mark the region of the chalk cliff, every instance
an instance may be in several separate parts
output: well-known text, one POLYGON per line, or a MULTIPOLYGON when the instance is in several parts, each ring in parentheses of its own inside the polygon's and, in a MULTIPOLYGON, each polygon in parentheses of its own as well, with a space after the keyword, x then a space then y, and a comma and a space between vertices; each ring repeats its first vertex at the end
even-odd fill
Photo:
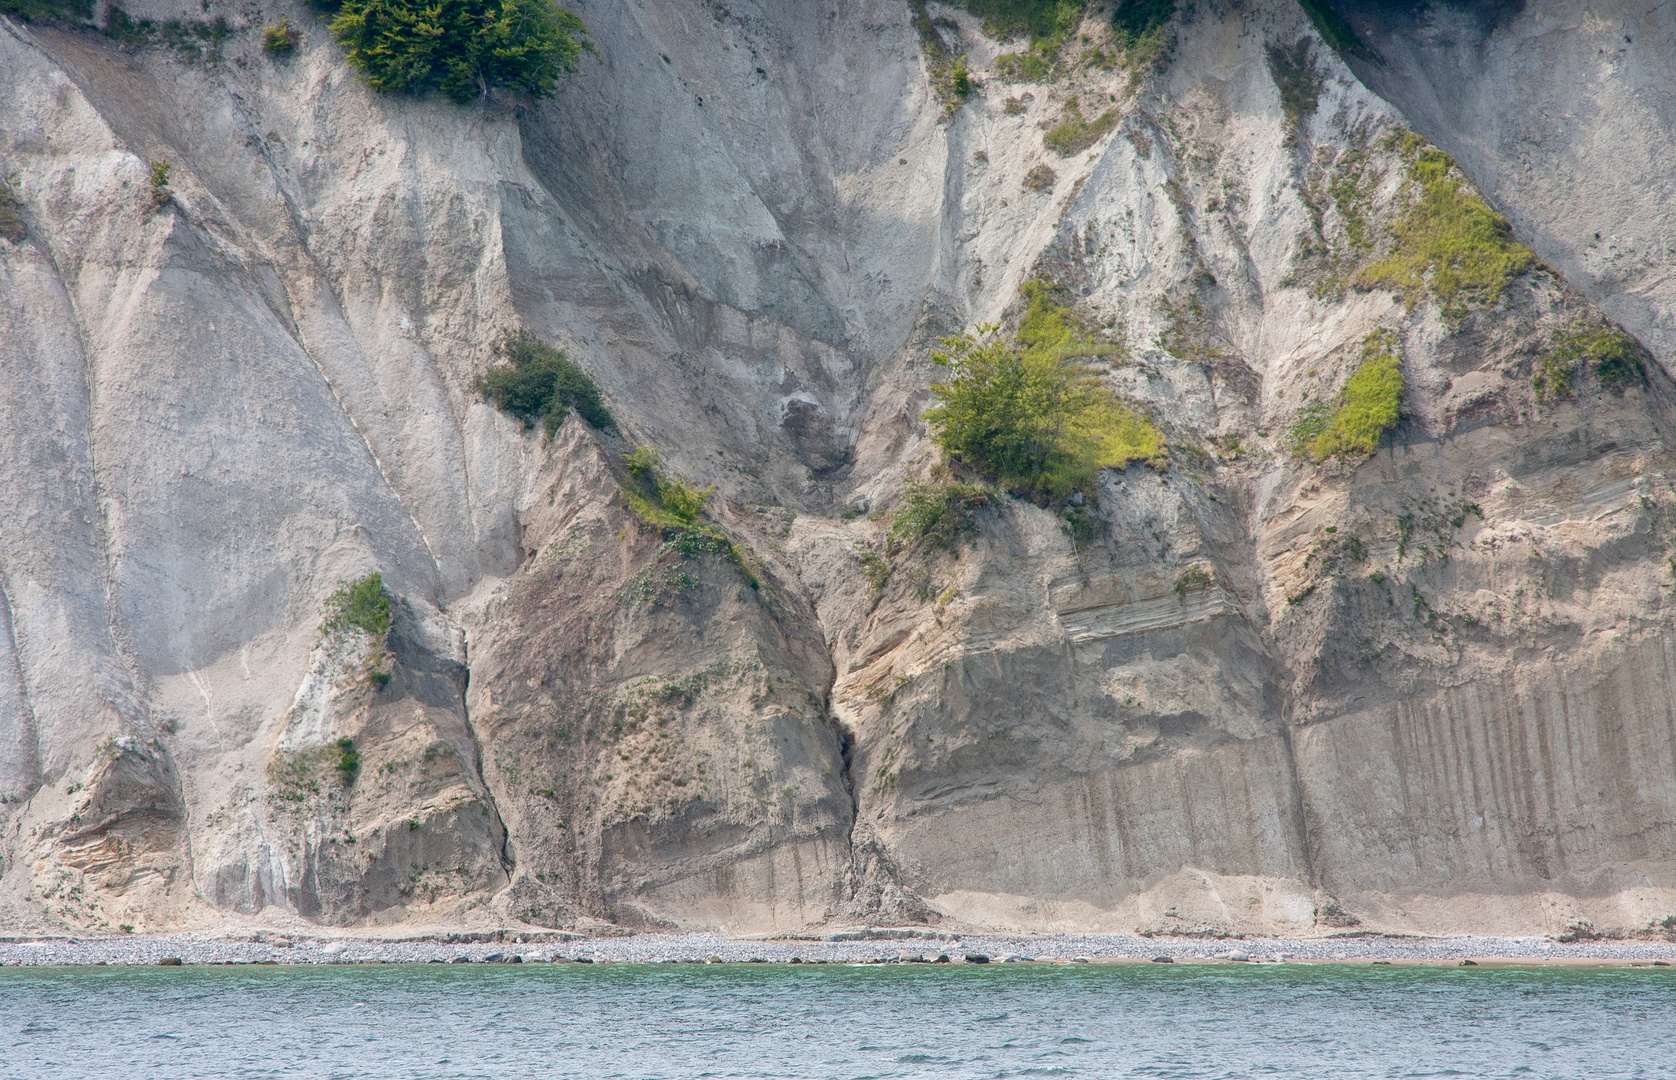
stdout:
MULTIPOLYGON (((1290 0, 1201 0, 1175 15, 1156 65, 1124 57, 1098 4, 1040 82, 1009 78, 1000 43, 963 7, 889 0, 577 0, 597 51, 551 100, 476 103, 372 94, 306 7, 268 1, 211 7, 234 31, 211 48, 122 45, 92 29, 0 18, 0 161, 22 225, 0 256, 0 909, 18 929, 151 930, 238 925, 802 928, 905 923, 1185 933, 1644 931, 1676 912, 1676 347, 1675 10, 1627 4, 1339 4, 1334 43, 1290 0), (924 423, 937 338, 986 321, 1014 325, 1029 281, 1050 282, 1068 317, 1100 335, 1099 377, 1164 430, 1168 462, 1109 471, 1071 509, 998 494, 953 549, 887 546, 892 508, 939 464, 924 423), (1405 289, 1363 274, 1406 226, 1428 141, 1465 198, 1480 190, 1534 254, 1490 294, 1453 297, 1432 271, 1405 289), (559 345, 600 384, 620 431, 526 429, 475 391, 502 333, 520 327, 559 345), (1341 394, 1373 334, 1402 358, 1402 420, 1364 460, 1299 452, 1298 425, 1341 394), (683 550, 646 527, 624 499, 624 452, 643 444, 712 496, 711 520, 731 542, 683 550), (322 605, 340 583, 375 571, 394 597, 388 640, 323 627, 322 605), (1561 393, 1540 378, 1575 328, 1618 325, 1631 336, 1620 368, 1575 367, 1561 393), (979 83, 964 99, 939 89, 939 59, 962 52, 979 83), (289 59, 264 55, 260 28, 286 15, 302 34, 289 59), (167 198, 153 194, 150 164, 167 160, 167 198)), ((133 17, 204 19, 204 5, 145 0, 133 17)))

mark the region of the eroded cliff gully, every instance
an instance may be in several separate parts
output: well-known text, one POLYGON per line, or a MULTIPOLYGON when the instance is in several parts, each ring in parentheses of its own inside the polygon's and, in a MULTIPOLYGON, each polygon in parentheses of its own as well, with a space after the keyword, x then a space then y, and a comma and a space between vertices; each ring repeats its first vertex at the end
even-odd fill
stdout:
MULTIPOLYGON (((550 102, 473 105, 370 94, 304 8, 266 1, 216 9, 234 28, 215 58, 0 18, 0 158, 26 234, 0 246, 0 808, 6 926, 151 930, 209 926, 712 927, 759 932, 869 922, 1178 933, 1647 931, 1676 910, 1676 644, 1671 635, 1676 240, 1669 217, 1676 8, 1338 4, 1358 38, 1341 56, 1290 1, 1201 0, 1176 18, 1156 69, 1113 62, 1109 13, 1095 4, 1047 82, 1009 81, 996 43, 964 8, 895 0, 576 2, 598 51, 550 102), (1102 334, 1101 378, 1165 430, 1169 463, 1106 472, 1076 521, 1020 498, 995 498, 956 548, 886 551, 891 508, 937 461, 924 424, 936 338, 986 320, 1013 323, 1026 281, 1051 281, 1071 317, 1102 334), (1406 291, 1359 276, 1406 220, 1424 140, 1450 154, 1539 256, 1489 295, 1453 297, 1434 271, 1406 291), (501 333, 519 326, 560 345, 600 383, 621 432, 526 430, 474 391, 501 333), (1297 453, 1297 421, 1341 392, 1375 332, 1401 353, 1403 418, 1365 461, 1297 453), (673 472, 715 489, 711 516, 733 544, 669 544, 624 502, 623 452, 656 445, 673 472), (1566 393, 1539 392, 1536 376, 1564 335, 1605 315, 1639 338, 1630 375, 1578 368, 1566 393), (376 570, 396 600, 389 642, 321 631, 322 602, 341 582, 376 570), (934 89, 936 48, 967 53, 980 87, 963 101, 934 89), (289 60, 263 55, 259 27, 287 14, 302 36, 289 60), (152 197, 149 163, 168 160, 170 198, 152 197)), ((134 17, 200 19, 199 6, 147 0, 134 17)))

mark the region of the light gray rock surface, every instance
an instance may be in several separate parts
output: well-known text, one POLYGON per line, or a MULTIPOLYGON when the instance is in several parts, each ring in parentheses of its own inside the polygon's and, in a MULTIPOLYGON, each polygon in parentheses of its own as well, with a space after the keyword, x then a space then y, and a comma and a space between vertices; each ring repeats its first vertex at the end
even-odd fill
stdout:
MULTIPOLYGON (((8 927, 162 931, 225 925, 730 929, 909 924, 1035 932, 1560 934, 1574 924, 1639 933, 1676 911, 1676 764, 1669 561, 1676 538, 1668 185, 1670 18, 1527 8, 1470 19, 1445 7, 1419 21, 1370 4, 1348 12, 1381 60, 1337 58, 1290 2, 1199 3, 1173 23, 1174 48, 1150 76, 1088 62, 1109 24, 1091 16, 1052 84, 1007 83, 976 18, 935 4, 940 33, 969 55, 984 88, 950 113, 932 91, 908 4, 894 0, 797 3, 577 3, 599 51, 550 103, 373 96, 303 7, 242 6, 219 64, 70 29, 0 20, 0 167, 23 201, 28 238, 0 244, 0 900, 8 927), (876 590, 856 552, 883 552, 889 507, 935 460, 922 423, 937 336, 1016 314, 1021 283, 1049 275, 1126 351, 1100 370, 1168 434, 1171 464, 1104 474, 1091 538, 1026 500, 997 499, 957 553, 904 552, 876 590), (1469 313, 1344 284, 1353 228, 1387 229, 1410 198, 1392 133, 1408 126, 1451 153, 1547 264, 1469 313), (502 332, 521 326, 559 344, 600 382, 621 435, 570 422, 550 439, 483 404, 473 388, 502 332), (1309 402, 1332 400, 1379 329, 1401 345, 1404 422, 1359 466, 1294 458, 1285 431, 1309 402), (672 552, 624 506, 622 452, 657 445, 674 473, 715 488, 712 516, 746 555, 672 552), (1580 375, 1572 398, 1538 400, 1531 371, 1557 332, 1603 310, 1639 336, 1655 363, 1625 386, 1580 375), (398 598, 390 643, 321 632, 321 603, 341 581, 376 570, 398 598), (1265 47, 1311 40, 1320 101, 1289 120, 1265 47), (1075 96, 1086 115, 1115 110, 1115 130, 1068 157, 1041 141, 1075 96), (261 53, 260 26, 286 14, 304 35, 288 61, 261 53), (151 199, 148 163, 166 159, 172 198, 151 199), (342 737, 361 755, 352 785, 334 767, 342 737), (1023 183, 1047 163, 1051 191, 1023 183)), ((135 16, 200 18, 157 0, 135 16)))

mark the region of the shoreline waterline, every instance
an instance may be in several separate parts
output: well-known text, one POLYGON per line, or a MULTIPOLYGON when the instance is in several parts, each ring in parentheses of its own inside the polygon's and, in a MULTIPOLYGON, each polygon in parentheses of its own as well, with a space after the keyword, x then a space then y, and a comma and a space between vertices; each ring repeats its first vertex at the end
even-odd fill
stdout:
POLYGON ((1646 967, 1676 970, 1676 941, 1602 940, 1563 943, 1541 938, 1439 937, 1254 938, 1220 939, 1125 935, 1016 935, 895 931, 838 935, 842 940, 736 937, 718 933, 641 934, 617 937, 588 937, 511 931, 389 939, 264 931, 238 934, 182 934, 155 936, 16 938, 0 941, 0 967, 170 965, 527 963, 664 964, 1015 964, 1265 963, 1467 967, 1646 967))

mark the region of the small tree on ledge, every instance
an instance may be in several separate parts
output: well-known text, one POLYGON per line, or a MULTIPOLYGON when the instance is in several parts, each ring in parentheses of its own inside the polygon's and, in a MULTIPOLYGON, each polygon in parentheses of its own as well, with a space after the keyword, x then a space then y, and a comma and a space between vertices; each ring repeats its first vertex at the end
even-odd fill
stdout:
POLYGON ((369 87, 382 92, 422 93, 435 88, 457 104, 466 104, 500 87, 525 92, 538 99, 552 95, 560 78, 573 73, 583 51, 593 51, 580 18, 547 0, 440 0, 430 3, 413 0, 344 0, 329 28, 369 87))

